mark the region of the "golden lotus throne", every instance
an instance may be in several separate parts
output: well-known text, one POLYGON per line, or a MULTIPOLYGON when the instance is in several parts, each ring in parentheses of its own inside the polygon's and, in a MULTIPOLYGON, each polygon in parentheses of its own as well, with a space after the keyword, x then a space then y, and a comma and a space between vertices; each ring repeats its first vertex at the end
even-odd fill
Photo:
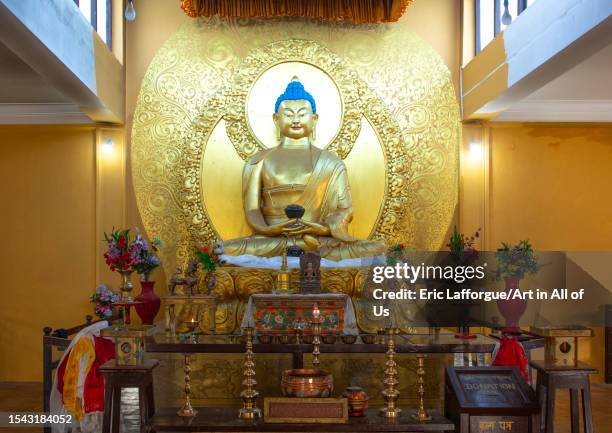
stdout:
POLYGON ((318 117, 315 99, 306 90, 298 78, 294 77, 276 101, 273 117, 279 142, 277 146, 260 151, 246 161, 243 171, 242 184, 244 212, 248 223, 253 232, 251 236, 227 240, 223 243, 227 255, 253 255, 261 257, 281 256, 289 245, 296 245, 307 251, 317 251, 324 257, 335 261, 379 255, 385 251, 385 243, 374 240, 360 240, 349 235, 348 227, 353 218, 352 202, 346 167, 343 161, 336 155, 313 145, 318 117), (288 219, 284 208, 293 204, 301 205, 305 211, 300 219, 288 219))

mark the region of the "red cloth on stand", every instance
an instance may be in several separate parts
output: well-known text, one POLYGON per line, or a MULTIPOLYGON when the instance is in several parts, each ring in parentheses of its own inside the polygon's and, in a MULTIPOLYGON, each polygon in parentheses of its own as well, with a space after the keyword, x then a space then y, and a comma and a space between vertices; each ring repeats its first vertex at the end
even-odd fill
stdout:
POLYGON ((84 386, 83 401, 83 405, 84 413, 99 412, 104 411, 104 375, 98 372, 98 368, 106 362, 115 357, 115 346, 113 341, 102 337, 93 336, 96 357, 86 377, 84 386))
POLYGON ((527 368, 528 362, 524 350, 517 337, 502 335, 499 349, 492 363, 493 366, 507 366, 518 367, 528 384, 529 382, 529 373, 527 368))

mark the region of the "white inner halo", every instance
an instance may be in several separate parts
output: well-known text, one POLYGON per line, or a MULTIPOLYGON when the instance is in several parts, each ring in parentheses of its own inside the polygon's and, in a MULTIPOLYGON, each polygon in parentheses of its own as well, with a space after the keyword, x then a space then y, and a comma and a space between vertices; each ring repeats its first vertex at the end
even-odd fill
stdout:
POLYGON ((267 148, 276 146, 278 142, 276 136, 276 129, 272 119, 276 100, 284 91, 293 76, 298 76, 306 91, 312 95, 316 104, 316 111, 319 116, 316 131, 316 145, 321 148, 327 147, 339 132, 342 120, 342 103, 340 93, 333 80, 322 70, 309 64, 300 62, 286 62, 274 66, 264 72, 255 83, 251 89, 247 101, 247 114, 249 126, 255 137, 267 148))

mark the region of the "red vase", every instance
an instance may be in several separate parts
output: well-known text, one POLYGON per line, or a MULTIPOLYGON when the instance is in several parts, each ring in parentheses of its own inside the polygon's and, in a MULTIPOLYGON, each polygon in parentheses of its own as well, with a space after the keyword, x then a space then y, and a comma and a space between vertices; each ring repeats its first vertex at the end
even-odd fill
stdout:
MULTIPOLYGON (((507 299, 503 300, 498 300, 497 304, 500 311, 505 320, 505 326, 502 330, 503 333, 518 334, 522 333, 519 323, 520 319, 525 312, 526 311, 528 302, 524 299, 507 299)), ((507 277, 505 278, 506 288, 505 292, 509 293, 519 288, 520 277, 507 277)))
POLYGON ((161 303, 160 299, 156 294, 153 289, 155 282, 146 280, 140 280, 141 288, 141 292, 135 299, 136 302, 140 302, 135 305, 136 314, 137 313, 141 320, 142 324, 153 324, 153 321, 159 311, 161 303))

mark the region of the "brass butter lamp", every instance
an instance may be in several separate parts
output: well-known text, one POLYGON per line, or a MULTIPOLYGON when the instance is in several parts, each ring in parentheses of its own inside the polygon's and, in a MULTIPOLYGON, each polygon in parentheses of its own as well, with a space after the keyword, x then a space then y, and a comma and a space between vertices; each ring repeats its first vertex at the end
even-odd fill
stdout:
MULTIPOLYGON (((183 417, 194 417, 198 412, 192 407, 191 400, 191 386, 190 384, 191 380, 190 376, 191 372, 191 353, 184 353, 184 400, 183 405, 177 413, 178 416, 183 417)), ((191 342, 196 343, 196 337, 195 332, 200 322, 193 318, 191 320, 183 322, 188 329, 191 336, 190 338, 191 342)))

